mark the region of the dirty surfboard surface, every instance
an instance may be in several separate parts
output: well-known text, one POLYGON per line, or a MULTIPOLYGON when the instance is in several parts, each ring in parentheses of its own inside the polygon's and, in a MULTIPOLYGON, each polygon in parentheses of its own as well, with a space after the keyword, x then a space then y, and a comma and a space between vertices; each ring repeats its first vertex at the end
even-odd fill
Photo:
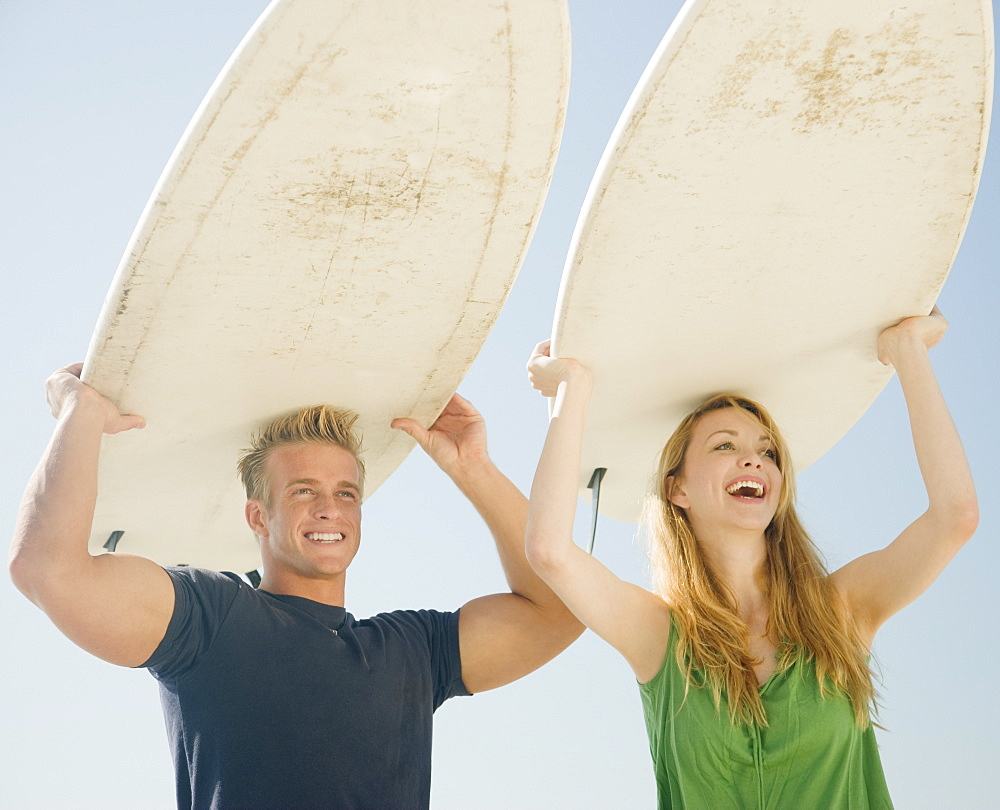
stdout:
POLYGON ((214 83, 166 167, 129 244, 107 298, 85 362, 84 379, 126 411, 146 416, 147 429, 104 439, 100 464, 99 496, 90 549, 97 552, 114 532, 123 531, 117 549, 145 555, 159 562, 244 571, 258 567, 259 551, 243 520, 243 494, 234 473, 237 454, 259 424, 302 405, 325 402, 360 412, 370 495, 409 453, 412 441, 387 427, 392 417, 408 415, 428 424, 436 417, 478 353, 516 276, 540 213, 555 162, 565 111, 569 74, 569 28, 565 0, 510 0, 502 4, 471 4, 463 0, 419 0, 404 4, 383 0, 276 0, 261 16, 214 83))
POLYGON ((597 467, 608 468, 601 490, 601 512, 622 521, 635 520, 655 469, 656 455, 685 412, 713 393, 734 391, 757 399, 770 409, 788 440, 799 471, 827 451, 861 417, 892 375, 875 358, 876 336, 887 324, 931 310, 959 247, 977 190, 989 123, 993 65, 991 6, 981 0, 915 0, 904 5, 855 0, 833 3, 780 0, 765 4, 734 0, 689 0, 662 41, 621 117, 590 187, 565 267, 553 331, 553 355, 580 358, 596 375, 583 450, 581 488, 597 467))

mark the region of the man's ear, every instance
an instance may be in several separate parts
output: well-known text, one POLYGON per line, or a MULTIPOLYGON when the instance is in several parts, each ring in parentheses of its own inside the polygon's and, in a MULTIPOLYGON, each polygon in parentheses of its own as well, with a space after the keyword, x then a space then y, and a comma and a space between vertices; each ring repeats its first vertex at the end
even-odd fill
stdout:
POLYGON ((268 517, 266 508, 262 501, 258 499, 247 499, 245 507, 245 517, 248 525, 256 536, 264 538, 269 537, 268 524, 268 517))
POLYGON ((681 479, 676 476, 668 476, 666 480, 666 488, 667 496, 671 503, 678 507, 686 509, 690 507, 690 502, 685 490, 681 479))

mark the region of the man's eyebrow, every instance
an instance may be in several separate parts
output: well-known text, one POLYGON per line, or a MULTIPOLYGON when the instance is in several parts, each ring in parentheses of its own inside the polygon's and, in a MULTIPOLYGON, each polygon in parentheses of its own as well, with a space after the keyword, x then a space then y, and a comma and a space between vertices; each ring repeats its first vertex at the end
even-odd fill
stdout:
MULTIPOLYGON (((290 487, 303 484, 314 485, 314 486, 320 483, 317 479, 311 478, 301 478, 289 481, 285 486, 290 487)), ((335 485, 339 488, 350 488, 360 492, 360 488, 357 484, 347 480, 342 480, 335 485)))
POLYGON ((319 482, 315 479, 309 478, 298 478, 290 481, 286 483, 286 486, 291 486, 301 484, 316 484, 319 482))

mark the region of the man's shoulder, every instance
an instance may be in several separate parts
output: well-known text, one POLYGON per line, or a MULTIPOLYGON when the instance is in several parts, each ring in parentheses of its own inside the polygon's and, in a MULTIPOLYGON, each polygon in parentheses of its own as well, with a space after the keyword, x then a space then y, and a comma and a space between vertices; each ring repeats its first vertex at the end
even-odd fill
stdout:
POLYGON ((412 661, 423 662, 433 683, 433 705, 435 709, 451 696, 471 694, 461 680, 461 656, 459 634, 459 611, 446 611, 431 609, 391 611, 377 614, 356 624, 355 631, 360 638, 377 636, 383 649, 396 651, 412 661))
POLYGON ((149 668, 160 680, 182 677, 193 669, 197 662, 214 646, 223 625, 232 625, 234 616, 238 625, 248 625, 246 606, 251 603, 253 588, 232 573, 185 566, 181 567, 164 566, 165 570, 172 580, 175 593, 174 611, 164 636, 157 648, 143 666, 149 668))
POLYGON ((389 633, 411 638, 417 636, 429 639, 458 637, 458 611, 445 611, 434 609, 399 609, 375 614, 366 619, 354 619, 354 629, 374 628, 383 633, 389 633))
POLYGON ((456 621, 460 611, 446 611, 435 609, 398 609, 378 613, 371 616, 367 619, 359 619, 357 623, 370 622, 401 623, 425 623, 429 621, 456 621))
POLYGON ((167 573, 175 583, 186 583, 193 587, 200 588, 221 588, 230 590, 244 588, 252 588, 239 575, 232 572, 187 566, 163 566, 167 573))
POLYGON ((260 601, 253 586, 234 573, 187 566, 165 566, 164 569, 173 582, 175 594, 175 604, 174 617, 198 615, 222 617, 228 614, 232 607, 237 604, 249 605, 260 601))

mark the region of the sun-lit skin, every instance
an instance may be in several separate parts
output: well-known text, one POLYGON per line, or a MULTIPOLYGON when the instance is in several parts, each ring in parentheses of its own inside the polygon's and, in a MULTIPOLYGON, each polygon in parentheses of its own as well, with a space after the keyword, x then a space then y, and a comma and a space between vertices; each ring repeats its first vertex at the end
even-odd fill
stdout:
POLYGON ((681 474, 675 478, 672 501, 686 511, 697 539, 713 557, 717 551, 764 553, 764 531, 774 516, 781 492, 782 476, 770 441, 757 420, 741 408, 731 407, 709 412, 698 420, 684 458, 681 474), (764 487, 762 492, 753 485, 764 487))
POLYGON ((246 516, 250 527, 260 539, 263 570, 261 589, 273 593, 293 594, 329 604, 344 606, 346 572, 360 546, 361 501, 356 460, 347 450, 327 443, 278 447, 270 455, 267 463, 270 492, 269 503, 254 499, 247 501, 246 516))
POLYGON ((772 444, 759 422, 742 408, 731 407, 708 412, 698 420, 685 454, 680 476, 675 478, 672 501, 686 511, 696 538, 710 564, 726 583, 749 630, 748 645, 758 683, 765 683, 775 669, 776 640, 767 637, 769 608, 762 591, 761 575, 766 555, 765 530, 774 517, 780 498, 783 478, 772 444))

